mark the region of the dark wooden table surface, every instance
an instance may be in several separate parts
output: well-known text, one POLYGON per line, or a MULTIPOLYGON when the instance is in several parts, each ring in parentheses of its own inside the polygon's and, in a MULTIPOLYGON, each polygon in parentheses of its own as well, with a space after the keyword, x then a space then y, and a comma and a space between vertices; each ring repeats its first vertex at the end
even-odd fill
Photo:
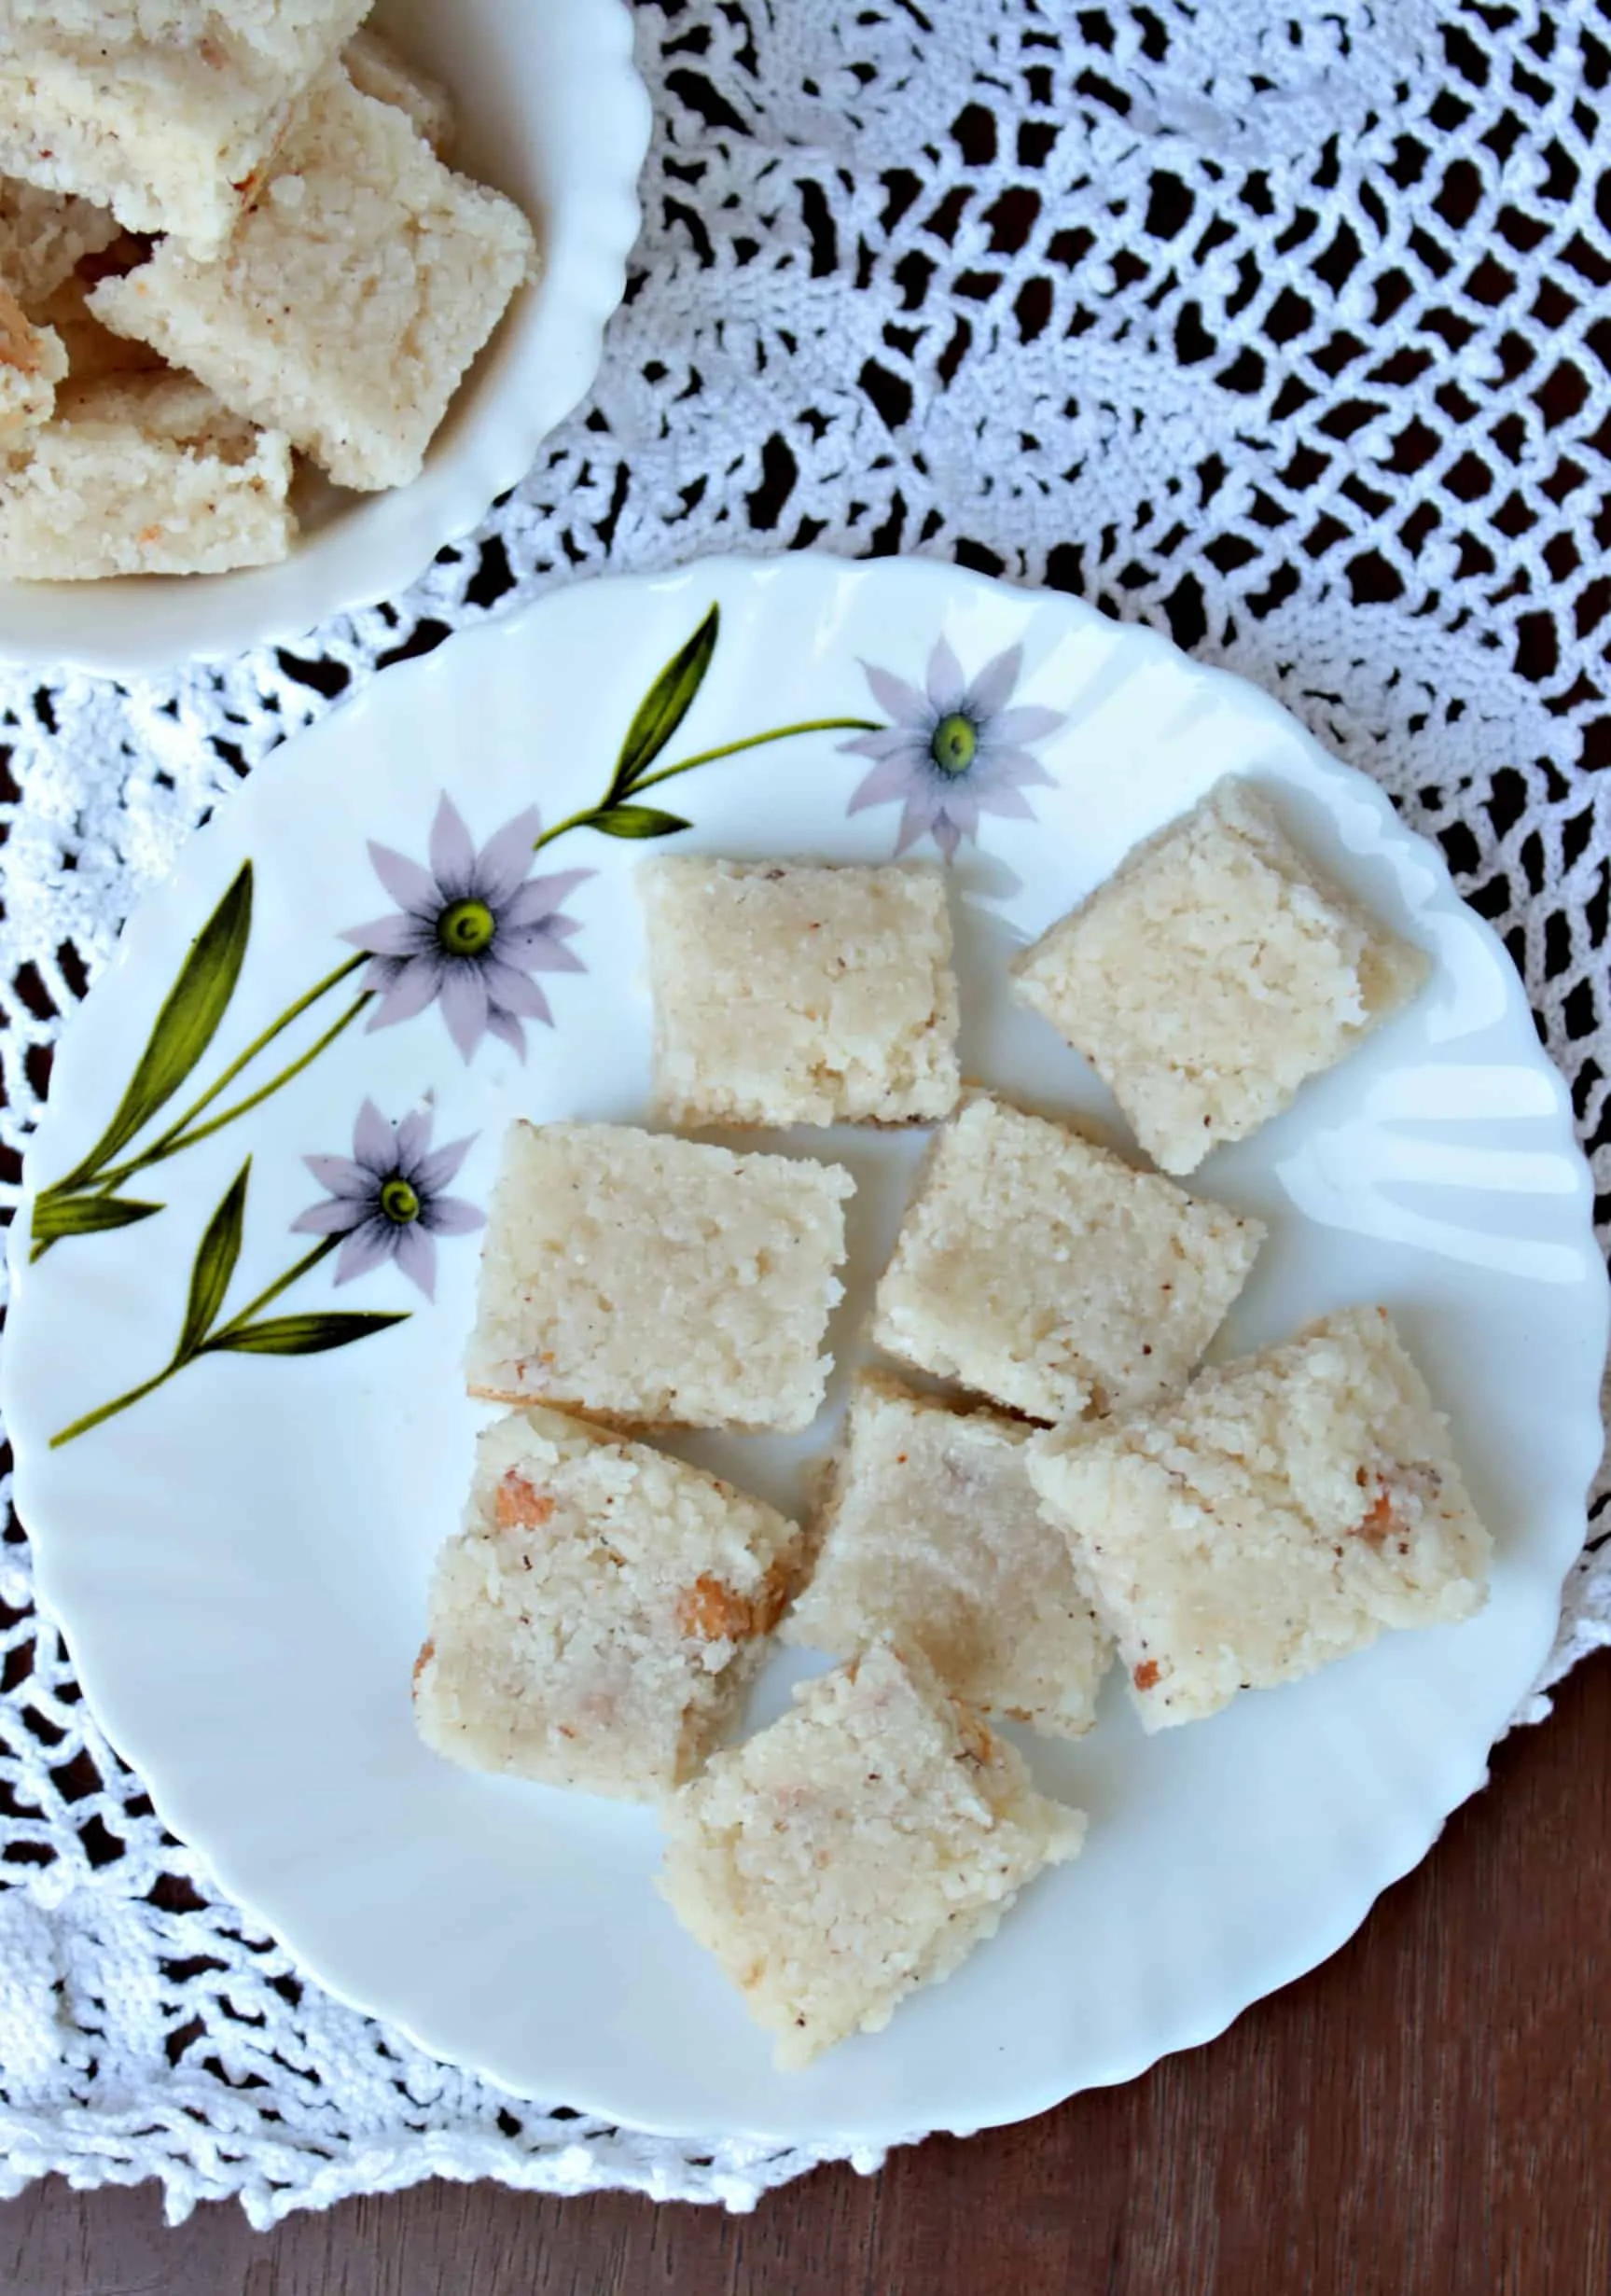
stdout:
POLYGON ((1424 1867, 1384 1897, 1357 1938, 1325 1969, 1246 2014, 1228 2036, 1118 2092, 1088 2095, 1038 2121, 963 2144, 938 2140, 896 2158, 877 2180, 827 2170, 773 2194, 748 2219, 616 2196, 560 2202, 439 2184, 291 2219, 268 2237, 253 2234, 234 2206, 212 2206, 167 2233, 155 2187, 76 2195, 56 2179, 0 2209, 0 2291, 14 2296, 1607 2296, 1611 2263, 1611 1660, 1597 1657, 1562 1689, 1554 1719, 1497 1749, 1491 1788, 1454 1817, 1424 1867))

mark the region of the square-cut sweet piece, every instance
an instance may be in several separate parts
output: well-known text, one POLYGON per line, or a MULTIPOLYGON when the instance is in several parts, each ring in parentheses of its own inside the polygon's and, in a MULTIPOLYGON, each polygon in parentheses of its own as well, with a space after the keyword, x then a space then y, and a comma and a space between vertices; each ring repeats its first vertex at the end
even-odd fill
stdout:
POLYGON ((1337 1064, 1368 1032, 1421 989, 1429 969, 1426 955, 1367 916, 1290 841, 1263 798, 1247 784, 1227 779, 1189 814, 1132 852, 1113 877, 1013 963, 1017 994, 1093 1065, 1118 1100, 1143 1148, 1167 1173, 1188 1175, 1218 1142, 1243 1139, 1289 1105, 1305 1079, 1337 1064))
POLYGON ((277 561, 286 555, 297 526, 286 497, 291 473, 289 443, 280 435, 263 432, 223 409, 211 393, 189 377, 160 373, 119 376, 62 386, 54 418, 0 456, 0 574, 9 578, 83 579, 134 573, 201 573, 277 561))
POLYGON ((453 102, 446 87, 400 52, 388 39, 367 24, 354 34, 342 51, 341 62, 350 80, 360 92, 402 109, 439 160, 449 159, 457 126, 453 102))
POLYGON ((269 52, 217 27, 199 37, 145 36, 136 29, 120 37, 98 24, 32 26, 0 57, 0 170, 45 188, 78 194, 104 206, 132 231, 167 232, 202 257, 218 252, 259 185, 262 172, 311 79, 336 52, 366 11, 361 0, 312 0, 286 52, 269 52))
POLYGON ((444 168, 402 110, 359 92, 338 68, 319 81, 275 156, 263 192, 217 259, 205 262, 168 240, 138 269, 96 289, 90 308, 108 327, 153 344, 171 363, 194 370, 232 408, 286 434, 341 484, 365 491, 402 485, 414 478, 459 382, 535 260, 532 227, 512 201, 444 168))
POLYGON ((829 1314, 842 1291, 835 1272, 844 1258, 844 1205, 855 1184, 840 1167, 700 1144, 618 1126, 516 1123, 509 1133, 484 1241, 479 1316, 466 1364, 471 1392, 507 1402, 545 1401, 625 1423, 800 1430, 820 1408, 829 1366, 821 1347, 829 1314))
POLYGON ((51 327, 34 325, 9 289, 0 284, 0 442, 13 442, 49 418, 55 404, 57 384, 65 379, 68 369, 67 354, 60 337, 51 327))
POLYGON ((872 1337, 889 1353, 934 1375, 953 1378, 1033 1418, 1049 1421, 1141 1403, 1184 1385, 1247 1277, 1265 1231, 1258 1220, 1187 1194, 1157 1175, 1144 1174, 1067 1128, 980 1096, 937 1136, 876 1298, 872 1337))
POLYGON ((740 1746, 723 1752, 668 1804, 662 1892, 686 1928, 715 1955, 757 2023, 773 2035, 779 2069, 796 2069, 854 2031, 879 2031, 906 1995, 950 1975, 979 1941, 993 1934, 1021 1889, 1047 1865, 1074 1858, 1085 1834, 1084 1816, 1035 1792, 1021 1757, 949 1694, 922 1659, 881 1646, 795 1691, 795 1709, 740 1746))
POLYGON ((788 1618, 784 1639, 843 1656, 884 1636, 923 1653, 953 1692, 980 1708, 1055 1735, 1075 1736, 1089 1730, 1113 1647, 1077 1580, 1066 1542, 1043 1516, 1027 1471, 1028 1426, 988 1411, 966 1411, 870 1372, 857 1382, 826 1501, 815 1528, 819 1558, 811 1582, 788 1618))
POLYGON ((122 228, 109 210, 62 192, 45 189, 14 178, 0 177, 0 275, 32 316, 41 315, 36 308, 68 279, 80 261, 111 246, 122 228))
POLYGON ((688 1124, 824 1125, 841 1120, 899 1123, 944 1118, 958 1100, 958 1000, 944 872, 924 866, 833 867, 677 856, 652 861, 639 870, 656 1011, 656 1100, 667 1121, 688 1124))
POLYGON ((517 1412, 482 1431, 465 1525, 438 1555, 430 1596, 427 1638, 415 1667, 414 1709, 420 1733, 436 1751, 463 1765, 633 1799, 656 1799, 693 1774, 735 1714, 805 1562, 800 1528, 768 1506, 712 1476, 649 1448, 552 1412, 517 1412))
POLYGON ((1033 1440, 1029 1470, 1049 1517, 1063 1532, 1117 1637, 1135 1704, 1148 1730, 1204 1717, 1220 1709, 1241 1690, 1290 1681, 1374 1640, 1382 1629, 1465 1620, 1483 1606, 1492 1543, 1467 1496, 1441 1418, 1383 1309, 1360 1307, 1322 1319, 1296 1340, 1227 1367, 1204 1371, 1177 1400, 1090 1428, 1062 1427, 1033 1440))

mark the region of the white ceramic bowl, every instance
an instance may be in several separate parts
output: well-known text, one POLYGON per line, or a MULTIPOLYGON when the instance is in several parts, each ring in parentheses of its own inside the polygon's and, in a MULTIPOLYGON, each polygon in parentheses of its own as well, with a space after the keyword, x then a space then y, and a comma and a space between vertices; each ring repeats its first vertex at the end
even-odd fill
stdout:
POLYGON ((359 495, 315 482, 298 497, 304 534, 284 564, 221 576, 124 578, 90 583, 0 583, 0 663, 75 667, 113 675, 155 675, 177 662, 299 638, 326 619, 401 591, 530 468, 541 441, 583 398, 598 369, 604 326, 619 301, 640 216, 635 186, 650 133, 650 105, 632 62, 631 12, 623 0, 381 0, 371 21, 451 89, 460 117, 454 164, 514 196, 535 219, 543 257, 540 280, 521 291, 464 382, 417 481, 393 492, 359 495))

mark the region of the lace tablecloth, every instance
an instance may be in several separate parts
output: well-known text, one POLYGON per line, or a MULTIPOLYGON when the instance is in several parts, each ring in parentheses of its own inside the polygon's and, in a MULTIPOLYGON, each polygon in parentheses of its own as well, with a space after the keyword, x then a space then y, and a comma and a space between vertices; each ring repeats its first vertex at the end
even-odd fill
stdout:
MULTIPOLYGON (((136 901, 217 800, 275 744, 387 663, 509 602, 604 567, 657 569, 715 548, 921 552, 1077 592, 1264 685, 1441 842, 1465 893, 1507 936, 1604 1188, 1611 1188, 1606 963, 1608 878, 1605 513, 1611 237, 1598 196, 1610 157, 1611 20, 1594 0, 640 0, 638 48, 658 111, 636 268, 597 389, 518 490, 405 596, 307 640, 150 687, 2 678, 4 1133, 9 1181, 45 1086, 51 1043, 136 901)), ((441 2173, 569 2192, 610 2184, 744 2206, 819 2155, 646 2138, 546 2103, 515 2103, 329 1999, 215 1890, 201 1858, 170 1839, 86 1712, 57 1628, 33 1607, 27 1544, 13 1523, 0 1571, 0 2192, 50 2169, 85 2183, 160 2176, 175 2219, 201 2198, 239 2194, 254 2220, 441 2173)), ((1549 1680, 1611 1633, 1611 1544, 1574 1573, 1549 1680)))

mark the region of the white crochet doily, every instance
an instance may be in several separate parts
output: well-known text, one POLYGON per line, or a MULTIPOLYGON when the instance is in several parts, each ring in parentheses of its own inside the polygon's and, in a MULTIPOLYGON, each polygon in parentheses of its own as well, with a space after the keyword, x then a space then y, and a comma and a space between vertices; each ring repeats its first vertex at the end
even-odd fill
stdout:
MULTIPOLYGON (((1610 158, 1611 26, 1604 0, 641 0, 638 48, 658 110, 636 270, 596 391, 518 490, 406 596, 301 644, 132 691, 81 678, 1 682, 5 1149, 10 1180, 47 1080, 51 1042, 138 899, 221 793, 338 693, 505 602, 602 568, 661 568, 710 549, 917 551, 1076 591, 1263 684, 1441 842, 1465 892, 1506 933, 1608 1192, 1608 884, 1605 515, 1611 239, 1595 194, 1610 158)), ((0 1566, 0 2193, 50 2169, 85 2183, 160 2176, 175 2219, 199 2198, 239 2194, 253 2220, 440 2173, 568 2192, 608 2185, 744 2206, 819 2156, 635 2136, 549 2104, 517 2104, 327 1998, 215 1890, 202 1859, 170 1839, 86 1712, 58 1631, 33 1607, 27 1546, 13 1524, 0 1566)), ((1577 1568, 1549 1681, 1611 1633, 1611 1546, 1577 1568)))

